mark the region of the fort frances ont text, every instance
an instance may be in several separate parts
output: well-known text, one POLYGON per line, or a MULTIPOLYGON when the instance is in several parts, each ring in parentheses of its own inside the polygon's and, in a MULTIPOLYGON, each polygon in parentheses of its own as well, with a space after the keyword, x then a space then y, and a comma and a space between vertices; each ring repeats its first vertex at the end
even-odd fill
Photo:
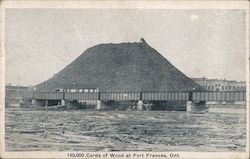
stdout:
POLYGON ((154 153, 121 153, 88 153, 81 153, 77 152, 79 153, 67 153, 67 157, 84 158, 132 158, 130 157, 135 158, 178 158, 180 157, 179 153, 168 153, 164 152, 154 153))

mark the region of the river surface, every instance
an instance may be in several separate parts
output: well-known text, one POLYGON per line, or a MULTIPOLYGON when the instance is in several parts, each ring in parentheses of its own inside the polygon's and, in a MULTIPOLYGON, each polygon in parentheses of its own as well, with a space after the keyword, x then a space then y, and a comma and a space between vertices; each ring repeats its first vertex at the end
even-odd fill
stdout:
POLYGON ((246 111, 244 107, 238 108, 218 108, 210 108, 208 112, 204 113, 199 113, 160 111, 109 111, 63 110, 38 110, 23 108, 7 108, 5 111, 6 134, 5 135, 5 147, 6 151, 196 151, 200 152, 205 151, 213 152, 246 151, 246 111))

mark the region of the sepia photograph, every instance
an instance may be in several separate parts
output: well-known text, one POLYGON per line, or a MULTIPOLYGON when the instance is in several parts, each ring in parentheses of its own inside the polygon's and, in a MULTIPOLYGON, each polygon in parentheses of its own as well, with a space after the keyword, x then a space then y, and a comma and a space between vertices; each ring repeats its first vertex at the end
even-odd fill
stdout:
POLYGON ((249 120, 249 101, 248 96, 249 74, 249 3, 244 1, 227 3, 222 1, 207 2, 181 1, 180 5, 171 1, 50 1, 46 3, 39 1, 3 1, 1 5, 1 52, 0 56, 1 112, 1 158, 10 158, 134 158, 138 159, 189 158, 249 158, 249 120))

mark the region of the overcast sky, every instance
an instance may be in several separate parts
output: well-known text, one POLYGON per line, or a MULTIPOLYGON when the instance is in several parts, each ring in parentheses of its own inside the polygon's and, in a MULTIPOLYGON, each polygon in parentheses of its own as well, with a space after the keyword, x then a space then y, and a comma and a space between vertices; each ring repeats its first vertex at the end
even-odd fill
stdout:
POLYGON ((92 46, 103 43, 138 42, 142 36, 150 46, 154 48, 180 70, 190 77, 224 78, 232 80, 245 80, 246 76, 245 25, 245 11, 241 10, 148 10, 92 9, 8 9, 6 13, 6 43, 5 47, 6 53, 6 83, 18 84, 23 85, 35 85, 49 78, 62 69, 80 55, 83 51, 92 46))

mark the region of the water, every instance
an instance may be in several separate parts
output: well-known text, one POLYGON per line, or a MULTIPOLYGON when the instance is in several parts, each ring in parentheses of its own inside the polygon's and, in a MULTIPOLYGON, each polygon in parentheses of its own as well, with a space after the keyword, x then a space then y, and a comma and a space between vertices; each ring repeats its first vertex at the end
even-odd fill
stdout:
POLYGON ((60 110, 53 111, 35 110, 16 108, 6 108, 6 151, 200 151, 218 151, 222 152, 227 151, 246 151, 246 112, 245 108, 230 108, 226 109, 220 108, 211 108, 208 113, 168 112, 170 111, 108 111, 60 110), (37 132, 32 130, 39 130, 37 132))

